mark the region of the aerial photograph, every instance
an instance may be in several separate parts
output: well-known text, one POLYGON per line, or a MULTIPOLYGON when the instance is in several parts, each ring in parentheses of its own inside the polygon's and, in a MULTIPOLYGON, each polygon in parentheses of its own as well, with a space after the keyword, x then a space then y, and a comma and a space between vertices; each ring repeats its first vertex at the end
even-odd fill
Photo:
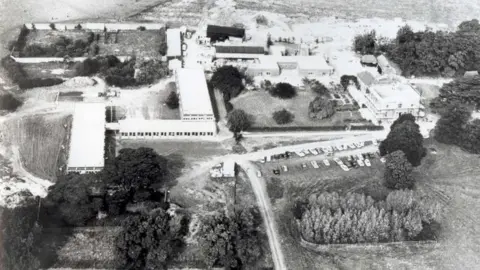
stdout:
POLYGON ((202 269, 251 270, 465 270, 480 268, 480 0, 42 0, 0 0, 0 270, 197 270, 202 269))

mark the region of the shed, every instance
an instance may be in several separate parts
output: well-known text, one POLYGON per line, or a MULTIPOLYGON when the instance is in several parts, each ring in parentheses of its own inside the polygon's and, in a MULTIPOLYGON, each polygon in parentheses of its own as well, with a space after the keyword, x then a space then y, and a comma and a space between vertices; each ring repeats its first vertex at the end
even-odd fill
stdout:
POLYGON ((223 161, 223 165, 221 170, 222 172, 222 176, 225 177, 235 177, 235 162, 232 160, 228 160, 224 162, 223 161))
POLYGON ((361 64, 371 66, 377 66, 378 62, 377 63, 377 58, 373 55, 363 55, 361 59, 361 64))
POLYGON ((464 75, 464 77, 469 78, 477 76, 479 76, 479 75, 478 71, 466 71, 464 75))
POLYGON ((175 29, 167 29, 166 33, 167 37, 167 57, 172 58, 176 58, 181 56, 182 54, 182 49, 181 30, 177 28, 175 29))
POLYGON ((245 29, 240 28, 223 26, 213 25, 208 25, 207 28, 207 37, 210 38, 211 42, 222 41, 229 39, 231 37, 242 38, 242 40, 245 36, 245 29))

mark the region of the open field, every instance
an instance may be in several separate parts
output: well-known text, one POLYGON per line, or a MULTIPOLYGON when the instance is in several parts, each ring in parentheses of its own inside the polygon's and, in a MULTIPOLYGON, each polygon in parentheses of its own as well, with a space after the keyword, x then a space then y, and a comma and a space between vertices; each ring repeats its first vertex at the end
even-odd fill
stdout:
POLYGON ((307 91, 297 91, 297 96, 291 99, 287 99, 283 100, 278 98, 272 97, 268 92, 260 90, 261 91, 250 92, 243 94, 238 97, 231 100, 232 105, 237 109, 242 109, 246 112, 252 114, 254 117, 254 127, 296 126, 321 126, 342 125, 346 124, 345 120, 350 119, 350 122, 354 122, 362 120, 360 113, 357 111, 351 113, 349 112, 336 112, 330 119, 318 120, 311 120, 308 116, 308 107, 310 102, 314 100, 317 94, 307 91), (284 125, 279 125, 273 120, 272 115, 274 112, 282 109, 286 109, 294 114, 295 117, 292 123, 284 125))
POLYGON ((29 63, 22 64, 22 66, 25 71, 30 78, 40 78, 44 77, 53 78, 70 78, 75 76, 74 63, 52 62, 46 62, 44 63, 37 63, 33 64, 29 63))
POLYGON ((102 34, 98 44, 100 48, 99 53, 103 55, 116 55, 121 56, 130 55, 134 55, 138 57, 160 57, 159 48, 160 48, 161 38, 158 30, 147 30, 143 31, 120 31, 118 34, 114 33, 109 33, 109 38, 106 44, 102 34), (115 37, 117 34, 117 42, 115 42, 115 37))
MULTIPOLYGON (((430 140, 426 142, 426 148, 434 148, 439 152, 435 155, 430 151, 419 167, 415 169, 414 174, 418 182, 416 189, 420 194, 434 198, 443 205, 444 212, 440 230, 437 234, 438 243, 426 244, 412 242, 364 247, 352 245, 334 246, 322 252, 313 252, 299 245, 299 237, 290 208, 295 197, 304 198, 314 192, 328 191, 347 192, 363 192, 381 200, 388 192, 382 185, 383 171, 382 165, 376 158, 372 163, 372 168, 365 167, 344 172, 338 166, 333 164, 328 168, 321 164, 319 169, 313 169, 309 163, 300 159, 287 162, 258 164, 265 178, 275 177, 281 179, 285 190, 284 198, 276 201, 273 205, 283 242, 282 245, 289 269, 452 269, 476 269, 480 260, 480 233, 476 228, 480 211, 476 206, 480 201, 480 186, 477 182, 480 171, 480 160, 477 155, 471 155, 455 147, 443 145, 430 140), (282 164, 287 164, 290 172, 273 175, 272 170, 282 164), (308 169, 304 169, 299 166, 303 162, 307 163, 308 169)), ((322 159, 322 158, 312 157, 308 159, 322 159)))
POLYGON ((55 181, 58 170, 67 160, 68 139, 72 119, 70 115, 51 114, 51 115, 46 114, 44 115, 31 116, 20 118, 14 118, 4 123, 5 127, 2 131, 5 139, 14 146, 18 146, 22 162, 25 168, 33 174, 41 178, 55 181))

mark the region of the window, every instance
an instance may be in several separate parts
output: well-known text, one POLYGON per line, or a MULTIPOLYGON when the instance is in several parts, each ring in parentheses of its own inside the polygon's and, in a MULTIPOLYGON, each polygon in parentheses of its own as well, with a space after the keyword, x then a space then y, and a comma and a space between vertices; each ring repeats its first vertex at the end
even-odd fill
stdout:
POLYGON ((155 132, 154 131, 153 136, 159 136, 159 132, 155 132))
POLYGON ((402 104, 400 102, 398 105, 398 108, 402 108, 402 104))
POLYGON ((138 132, 138 136, 144 136, 144 133, 142 132, 138 132))
POLYGON ((136 133, 134 132, 130 132, 130 136, 136 136, 136 133))
POLYGON ((201 137, 202 136, 205 136, 205 132, 200 132, 201 137))
POLYGON ((144 133, 147 135, 145 136, 152 136, 152 134, 153 133, 149 132, 144 133))
POLYGON ((266 75, 270 75, 270 72, 266 72, 266 75))
POLYGON ((175 136, 175 133, 173 132, 169 132, 168 135, 171 136, 175 136))

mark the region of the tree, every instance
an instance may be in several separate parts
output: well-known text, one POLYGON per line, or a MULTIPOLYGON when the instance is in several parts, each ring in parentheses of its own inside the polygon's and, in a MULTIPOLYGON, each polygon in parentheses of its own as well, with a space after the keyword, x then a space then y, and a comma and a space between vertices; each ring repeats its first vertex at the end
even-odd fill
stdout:
POLYGON ((413 115, 409 113, 404 113, 406 114, 401 114, 392 124, 390 127, 390 130, 393 130, 397 125, 402 123, 406 121, 410 121, 415 122, 416 119, 415 118, 413 115))
POLYGON ((285 109, 283 109, 278 111, 277 111, 272 114, 273 119, 274 119, 277 124, 282 125, 287 124, 292 122, 294 118, 294 116, 292 113, 285 109))
POLYGON ((407 159, 405 155, 401 150, 397 150, 387 155, 387 159, 385 169, 384 180, 385 178, 385 186, 392 189, 412 189, 414 185, 414 179, 412 176, 413 167, 411 163, 407 159))
POLYGON ((313 92, 314 92, 321 96, 327 96, 329 93, 329 91, 327 87, 323 84, 315 80, 313 84, 313 85, 310 86, 313 92))
POLYGON ((6 110, 12 112, 14 111, 24 103, 22 101, 18 99, 10 93, 0 94, 0 110, 6 110))
POLYGON ((296 89, 291 85, 292 84, 280 82, 282 83, 278 83, 270 90, 270 94, 275 97, 278 97, 282 99, 289 99, 295 97, 297 93, 296 94, 296 89))
POLYGON ((235 133, 239 133, 248 129, 252 124, 251 116, 246 113, 246 112, 240 109, 234 109, 227 115, 229 129, 230 131, 235 133))
POLYGON ((323 119, 331 117, 335 112, 335 104, 332 100, 322 97, 317 97, 312 101, 311 101, 308 108, 309 118, 314 119, 323 119))
POLYGON ((91 174, 82 174, 70 173, 57 181, 51 188, 43 204, 47 214, 52 220, 59 219, 59 221, 69 226, 83 226, 88 221, 96 217, 97 213, 103 208, 103 191, 104 187, 99 175, 91 174), (94 196, 99 192, 98 197, 94 196))
POLYGON ((172 216, 162 209, 157 209, 149 214, 130 216, 122 223, 123 231, 117 238, 116 247, 117 254, 122 258, 123 269, 147 269, 151 270, 158 269, 167 269, 168 263, 180 252, 184 245, 183 238, 188 230, 188 220, 184 215, 177 213, 172 216))
POLYGON ((479 32, 480 30, 480 25, 478 20, 477 19, 473 19, 469 21, 464 21, 458 26, 458 30, 462 32, 479 32))
POLYGON ((82 29, 82 25, 80 23, 78 24, 74 27, 76 30, 81 30, 82 29))
POLYGON ((154 59, 149 60, 137 59, 135 62, 135 67, 137 71, 135 74, 135 78, 138 84, 151 84, 165 77, 168 72, 168 68, 167 64, 158 60, 154 59))
POLYGON ((0 210, 2 218, 2 229, 0 232, 0 237, 3 243, 0 248, 2 261, 2 269, 17 270, 32 270, 40 269, 39 247, 42 228, 37 222, 37 207, 38 203, 34 200, 29 200, 20 206, 12 209, 2 208, 0 210))
POLYGON ((399 124, 393 124, 393 129, 391 129, 386 139, 382 141, 379 147, 380 153, 383 156, 398 150, 402 150, 405 154, 409 162, 414 166, 419 166, 422 158, 426 156, 426 150, 423 146, 423 137, 421 133, 418 124, 410 120, 401 119, 396 121, 399 124), (404 121, 400 123, 398 121, 404 121))
POLYGON ((49 25, 52 30, 56 30, 56 27, 54 23, 50 23, 50 25, 49 25))
POLYGON ((160 39, 159 37, 160 42, 159 49, 159 53, 163 56, 165 56, 167 52, 168 47, 166 37, 166 30, 165 28, 161 28, 159 31, 160 39))
POLYGON ((347 90, 348 87, 352 81, 354 81, 353 82, 358 90, 360 90, 360 85, 356 76, 352 75, 342 75, 341 78, 340 84, 343 86, 344 90, 347 90))
POLYGON ((106 179, 107 183, 115 184, 120 186, 125 190, 132 190, 149 189, 153 184, 160 185, 164 184, 164 178, 167 174, 167 159, 164 157, 159 155, 151 148, 140 147, 136 149, 126 148, 120 150, 113 164, 105 167, 106 179))
POLYGON ((176 92, 172 91, 167 98, 166 102, 167 106, 171 109, 177 109, 179 106, 179 98, 176 92))
POLYGON ((271 36, 268 36, 267 39, 267 48, 271 48, 269 47, 272 46, 274 44, 271 38, 271 36))
POLYGON ((355 52, 359 52, 362 54, 373 54, 375 53, 376 45, 376 34, 375 30, 372 30, 371 32, 355 36, 354 39, 353 47, 355 52))
POLYGON ((458 103, 455 103, 448 106, 445 111, 437 122, 434 131, 434 136, 436 140, 442 143, 449 144, 461 145, 463 138, 464 131, 470 119, 471 115, 471 110, 468 108, 458 103))
POLYGON ((239 95, 244 88, 242 80, 242 75, 239 70, 235 67, 231 66, 222 66, 217 69, 213 74, 210 81, 213 87, 219 89, 228 100, 229 100, 239 95))

